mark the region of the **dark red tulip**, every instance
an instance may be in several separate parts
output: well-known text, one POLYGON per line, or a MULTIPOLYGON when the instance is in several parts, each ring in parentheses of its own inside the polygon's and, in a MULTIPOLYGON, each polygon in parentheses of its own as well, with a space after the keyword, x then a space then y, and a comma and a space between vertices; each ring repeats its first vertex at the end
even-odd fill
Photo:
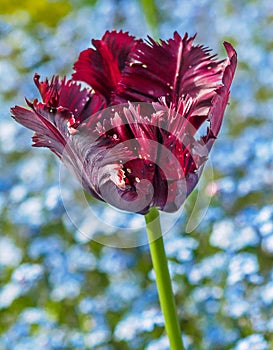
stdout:
POLYGON ((72 79, 83 81, 90 85, 90 89, 81 89, 80 85, 74 81, 54 77, 49 81, 39 82, 39 76, 35 75, 34 80, 41 94, 42 101, 27 102, 30 110, 17 106, 11 109, 13 116, 18 122, 35 131, 33 138, 35 147, 49 147, 77 176, 85 189, 98 199, 105 201, 120 209, 146 214, 152 205, 162 210, 172 212, 178 209, 196 185, 209 152, 219 132, 236 66, 236 52, 229 43, 224 43, 228 56, 225 60, 219 61, 206 47, 192 45, 194 37, 189 38, 187 34, 182 38, 175 32, 172 40, 156 42, 149 38, 148 42, 137 40, 126 33, 112 31, 105 34, 101 40, 93 40, 94 49, 88 49, 82 52, 74 66, 75 72, 72 79), (201 136, 196 132, 204 125, 208 126, 205 135, 201 136))

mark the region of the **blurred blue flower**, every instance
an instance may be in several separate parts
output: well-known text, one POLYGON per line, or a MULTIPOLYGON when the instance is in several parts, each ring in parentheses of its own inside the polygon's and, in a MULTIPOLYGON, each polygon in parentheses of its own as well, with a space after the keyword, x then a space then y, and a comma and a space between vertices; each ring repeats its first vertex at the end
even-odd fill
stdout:
POLYGON ((264 339, 263 335, 259 334, 253 334, 251 335, 238 341, 236 346, 235 346, 234 350, 247 350, 251 349, 256 350, 270 350, 268 342, 264 339))

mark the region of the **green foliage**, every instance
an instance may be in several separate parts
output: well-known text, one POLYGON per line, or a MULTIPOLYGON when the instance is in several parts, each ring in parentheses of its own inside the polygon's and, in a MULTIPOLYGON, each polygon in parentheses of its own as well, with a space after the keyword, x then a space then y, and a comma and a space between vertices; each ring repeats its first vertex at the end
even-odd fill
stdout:
POLYGON ((141 5, 147 21, 152 31, 153 36, 156 38, 158 37, 159 17, 159 12, 157 6, 156 1, 152 0, 140 0, 140 3, 141 5))
POLYGON ((57 0, 56 1, 44 0, 35 1, 29 0, 22 1, 14 0, 1 0, 1 14, 5 14, 9 15, 19 13, 24 13, 31 18, 31 23, 42 23, 46 25, 51 27, 56 26, 59 21, 63 17, 68 14, 72 7, 69 1, 57 0))

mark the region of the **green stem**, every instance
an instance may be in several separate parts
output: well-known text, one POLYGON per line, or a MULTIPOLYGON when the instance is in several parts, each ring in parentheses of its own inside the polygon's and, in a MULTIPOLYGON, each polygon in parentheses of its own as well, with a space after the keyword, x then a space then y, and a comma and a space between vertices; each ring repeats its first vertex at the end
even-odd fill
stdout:
POLYGON ((152 261, 156 277, 156 281, 159 297, 161 307, 165 321, 166 332, 168 336, 170 344, 170 350, 184 350, 179 322, 178 320, 175 303, 168 266, 161 229, 158 210, 153 207, 145 217, 152 261))

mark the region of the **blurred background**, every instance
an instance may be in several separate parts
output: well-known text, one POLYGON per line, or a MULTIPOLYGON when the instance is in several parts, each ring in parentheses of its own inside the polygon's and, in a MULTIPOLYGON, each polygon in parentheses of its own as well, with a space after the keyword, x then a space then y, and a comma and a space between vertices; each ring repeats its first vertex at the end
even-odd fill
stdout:
MULTIPOLYGON (((168 39, 176 29, 182 36, 186 31, 191 35, 198 33, 196 42, 210 47, 224 58, 223 41, 230 41, 237 49, 239 62, 222 130, 211 155, 213 176, 204 177, 202 188, 193 192, 175 224, 164 236, 187 350, 204 349, 264 350, 273 348, 273 117, 273 2, 264 0, 229 0, 217 1, 203 0, 183 1, 63 0, 18 1, 0 0, 0 262, 0 350, 15 350, 91 349, 100 350, 168 350, 168 343, 165 334, 147 245, 124 249, 110 247, 81 234, 69 216, 69 203, 73 203, 75 216, 80 215, 81 199, 76 186, 63 183, 60 195, 59 176, 59 161, 48 150, 31 148, 31 132, 16 124, 10 117, 9 108, 15 104, 24 105, 24 96, 32 99, 39 96, 31 78, 36 71, 44 78, 54 74, 69 75, 80 51, 89 47, 91 38, 100 38, 107 29, 122 29, 138 37, 152 36, 168 39), (210 198, 210 205, 205 211, 197 200, 200 191, 210 198), (195 214, 192 229, 187 229, 188 220, 195 205, 195 214)), ((88 199, 93 211, 97 209, 112 225, 111 234, 116 235, 115 222, 120 222, 120 213, 88 199)), ((143 217, 131 215, 126 222, 136 226, 141 236, 143 217)), ((92 238, 100 235, 101 227, 88 222, 81 222, 91 228, 92 238)))

